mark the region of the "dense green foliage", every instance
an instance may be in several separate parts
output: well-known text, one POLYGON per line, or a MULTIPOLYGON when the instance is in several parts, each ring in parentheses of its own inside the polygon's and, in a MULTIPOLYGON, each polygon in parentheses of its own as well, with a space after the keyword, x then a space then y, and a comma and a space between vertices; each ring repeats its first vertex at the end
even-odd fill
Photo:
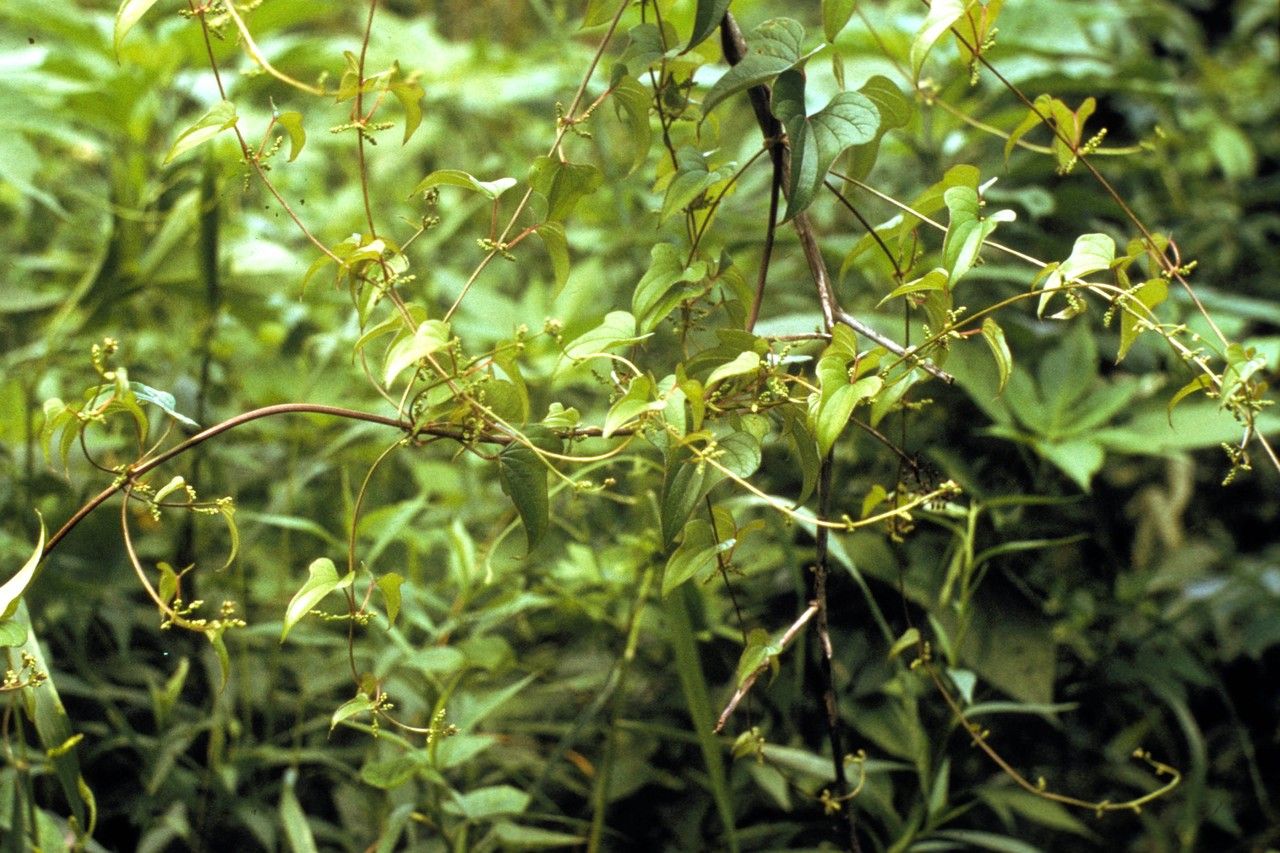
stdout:
POLYGON ((0 771, 0 850, 807 850, 1270 849, 1280 845, 1280 470, 1266 439, 1280 434, 1267 389, 1280 363, 1280 316, 1272 271, 1280 265, 1280 39, 1273 0, 1194 2, 711 0, 336 3, 5 0, 0 13, 0 643, 7 655, 0 771), (749 51, 735 54, 725 10, 740 22, 749 51))

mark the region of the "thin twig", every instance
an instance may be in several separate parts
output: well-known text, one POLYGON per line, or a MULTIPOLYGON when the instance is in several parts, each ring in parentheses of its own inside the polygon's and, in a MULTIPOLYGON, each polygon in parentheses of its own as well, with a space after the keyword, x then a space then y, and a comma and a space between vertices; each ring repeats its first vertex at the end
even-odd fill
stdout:
MULTIPOLYGON (((770 669, 770 663, 766 662, 758 667, 742 682, 724 708, 717 721, 712 733, 720 734, 739 704, 749 693, 761 675, 770 669)), ((779 652, 784 651, 818 611, 818 602, 810 602, 809 606, 784 633, 779 643, 779 652)))

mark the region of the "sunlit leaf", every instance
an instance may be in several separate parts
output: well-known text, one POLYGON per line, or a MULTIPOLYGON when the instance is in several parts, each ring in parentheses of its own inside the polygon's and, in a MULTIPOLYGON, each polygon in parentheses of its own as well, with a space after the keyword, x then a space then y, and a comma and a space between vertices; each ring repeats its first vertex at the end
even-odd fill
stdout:
POLYGON ((309 577, 307 581, 295 594, 287 606, 282 629, 281 642, 283 642, 292 628, 328 595, 336 590, 349 586, 354 581, 354 575, 349 573, 340 578, 332 559, 322 557, 313 561, 308 568, 309 577))
POLYGON ((913 40, 910 50, 910 62, 914 79, 918 80, 925 59, 937 41, 964 13, 964 0, 932 0, 925 21, 913 40))
POLYGON ((390 386, 397 376, 407 368, 420 360, 448 346, 451 339, 451 332, 449 324, 440 320, 427 320, 420 324, 412 335, 408 335, 395 343, 388 351, 383 376, 386 385, 390 386))
POLYGON ((331 717, 330 731, 337 727, 340 723, 357 715, 371 711, 377 704, 374 700, 364 693, 360 693, 346 701, 334 711, 331 717))
POLYGON ((471 190, 495 200, 506 191, 517 184, 517 179, 509 177, 498 178, 492 181, 482 181, 464 171, 452 169, 444 169, 432 172, 416 185, 410 195, 416 195, 438 186, 454 186, 471 190))
POLYGON ((389 625, 394 625, 400 610, 402 595, 402 587, 405 581, 403 576, 395 572, 389 572, 378 578, 376 584, 383 597, 389 625))
POLYGON ((306 136, 302 114, 297 111, 286 111, 275 116, 275 121, 286 130, 290 139, 290 150, 288 161, 293 163, 302 151, 306 141, 306 136))
POLYGON ((168 164, 178 157, 216 136, 223 131, 233 127, 238 121, 235 105, 231 101, 222 100, 179 135, 164 160, 164 165, 168 164))
POLYGON ((993 318, 987 316, 982 323, 982 335, 990 350, 996 363, 999 375, 999 390, 1002 392, 1012 371, 1013 361, 1012 355, 1007 343, 1003 330, 993 318))
POLYGON ((828 42, 834 42, 839 33, 844 29, 854 12, 856 4, 854 0, 822 0, 822 16, 824 36, 828 42))
POLYGON ((9 619, 16 612, 20 600, 35 576, 43 557, 45 537, 45 529, 41 517, 40 522, 40 530, 37 543, 31 555, 22 567, 0 587, 0 619, 9 619))
POLYGON ((977 192, 969 187, 951 187, 944 192, 944 200, 950 213, 950 219, 943 246, 943 265, 949 272, 948 285, 954 287, 958 281, 976 262, 983 243, 999 223, 1013 221, 1017 215, 1011 210, 1005 209, 996 211, 987 217, 980 217, 981 204, 977 192))
POLYGON ((113 41, 113 50, 118 59, 121 44, 128 33, 145 15, 155 4, 158 0, 122 0, 115 17, 113 41))

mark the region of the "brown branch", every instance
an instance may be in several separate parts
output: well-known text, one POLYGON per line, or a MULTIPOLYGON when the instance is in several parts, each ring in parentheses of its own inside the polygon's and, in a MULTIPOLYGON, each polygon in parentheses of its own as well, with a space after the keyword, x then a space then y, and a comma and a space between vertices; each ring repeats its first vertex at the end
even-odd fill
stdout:
MULTIPOLYGON (((725 707, 718 719, 712 733, 718 734, 723 730, 729 719, 743 699, 747 696, 756 682, 770 667, 770 663, 766 662, 755 669, 742 683, 737 689, 725 707)), ((810 602, 809 606, 784 633, 779 643, 780 651, 785 650, 804 627, 818 611, 818 602, 810 602)))

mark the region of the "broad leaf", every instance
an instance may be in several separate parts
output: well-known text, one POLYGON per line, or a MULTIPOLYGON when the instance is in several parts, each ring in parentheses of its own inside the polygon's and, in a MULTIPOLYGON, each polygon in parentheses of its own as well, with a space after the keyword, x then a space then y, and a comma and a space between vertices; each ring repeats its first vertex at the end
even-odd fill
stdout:
POLYGON ((999 375, 999 390, 1002 392, 1012 371, 1013 361, 1003 330, 993 318, 987 316, 982 323, 982 335, 990 350, 996 363, 999 375))
POLYGON ((305 145, 306 137, 302 114, 297 111, 286 111, 275 116, 275 122, 286 130, 290 139, 290 150, 288 161, 293 162, 299 155, 305 145))
POLYGON ((707 264, 702 261, 695 262, 686 267, 675 246, 666 242, 655 244, 651 250, 650 266, 634 289, 632 307, 640 332, 650 333, 682 301, 703 292, 700 283, 706 276, 707 264))
POLYGON ((548 206, 546 219, 556 221, 564 221, 581 199, 595 192, 603 183, 603 174, 593 165, 568 163, 553 157, 541 156, 535 160, 529 174, 529 183, 532 188, 546 198, 548 206))
POLYGON ((20 600, 34 578, 44 553, 45 529, 41 518, 38 540, 35 548, 25 564, 7 581, 0 588, 0 619, 7 620, 16 612, 20 600))
POLYGON ((628 175, 644 163, 651 145, 652 135, 650 120, 650 110, 652 106, 652 92, 630 75, 625 75, 615 82, 611 97, 617 114, 624 121, 631 148, 631 160, 628 175))
POLYGON ((345 702, 332 713, 331 718, 330 731, 337 727, 340 723, 359 714, 368 712, 374 709, 377 703, 365 693, 358 693, 355 697, 345 702))
POLYGON ((753 30, 747 38, 748 52, 737 65, 733 66, 716 82, 703 100, 702 109, 704 117, 725 99, 752 86, 763 84, 797 64, 801 57, 801 48, 804 37, 804 27, 798 22, 788 18, 778 18, 765 21, 753 30))
POLYGON ((1108 235, 1097 233, 1083 234, 1075 241, 1071 255, 1051 270, 1042 287, 1042 294, 1037 307, 1037 316, 1042 316, 1051 298, 1064 284, 1081 280, 1083 276, 1109 268, 1115 257, 1115 243, 1108 235))
POLYGON ((927 55, 937 41, 964 13, 964 0, 932 0, 924 24, 913 40, 910 50, 910 62, 914 81, 919 80, 921 68, 927 55))
POLYGON ((565 354, 571 359, 580 359, 643 340, 648 334, 636 334, 636 323, 632 314, 624 311, 609 312, 600 325, 578 337, 565 347, 565 354))
POLYGON ((705 382, 704 387, 709 389, 717 383, 733 377, 750 374, 754 375, 759 370, 761 362, 760 355, 752 349, 741 353, 732 361, 721 365, 714 369, 705 382))
POLYGON ((192 125, 185 129, 177 138, 164 160, 164 165, 168 164, 178 157, 216 136, 223 131, 233 127, 238 121, 235 105, 229 101, 223 100, 214 106, 192 125))
POLYGON ((1167 298, 1168 290, 1168 282, 1161 277, 1147 280, 1124 298, 1119 300, 1120 320, 1120 343, 1116 362, 1122 361, 1143 329, 1148 328, 1150 324, 1157 322, 1150 312, 1167 298))
POLYGON ((855 382, 838 387, 828 394, 824 392, 814 415, 814 428, 820 454, 824 456, 828 453, 848 423, 856 406, 860 403, 876 395, 882 389, 883 381, 879 376, 867 376, 855 382))
POLYGON ((451 331, 448 323, 440 320, 428 320, 419 324, 414 333, 399 340, 388 350, 383 376, 386 385, 390 386, 397 376, 407 368, 422 359, 448 346, 451 339, 451 331))
POLYGON ((806 116, 804 110, 804 73, 797 70, 788 70, 780 76, 774 92, 774 112, 786 127, 791 146, 791 167, 786 220, 791 219, 810 205, 835 159, 851 146, 868 143, 875 138, 880 125, 879 111, 871 100, 859 92, 840 92, 823 109, 811 116, 806 116))
POLYGON ((553 298, 559 294, 567 282, 570 268, 570 260, 567 241, 563 223, 552 221, 547 221, 537 226, 535 232, 542 241, 546 249, 552 266, 554 281, 553 298))
POLYGON ((697 0, 693 31, 689 41, 683 52, 688 52, 705 40, 714 32, 721 22, 730 4, 730 0, 697 0))
POLYGON ((824 36, 828 42, 834 42, 839 33, 844 29, 854 12, 856 4, 854 0, 822 0, 821 6, 824 36))
POLYGON ((308 568, 309 577, 307 581, 295 594, 287 606, 282 628, 281 643, 285 640, 291 629, 317 605, 325 597, 336 590, 349 586, 354 581, 354 573, 348 573, 340 578, 332 559, 322 557, 313 561, 308 568))
POLYGON ((515 178, 507 177, 499 178, 492 181, 482 181, 464 171, 453 169, 436 170, 429 174, 416 185, 410 195, 416 195, 438 186, 453 186, 471 190, 494 200, 518 183, 515 178))
POLYGON ((715 567, 717 555, 733 547, 735 543, 732 539, 720 543, 716 540, 711 524, 703 518, 692 518, 685 526, 681 543, 671 555, 667 562, 663 575, 662 590, 663 597, 686 581, 708 572, 715 567))
POLYGON ((114 52, 118 60, 122 42, 128 33, 155 4, 158 0, 123 0, 117 11, 114 24, 113 45, 114 52))
POLYGON ((943 246, 943 265, 949 272, 948 286, 953 287, 976 262, 983 242, 995 229, 998 223, 1013 221, 1017 215, 1010 209, 999 210, 984 218, 980 216, 981 204, 976 190, 965 186, 948 188, 944 193, 944 200, 950 213, 950 219, 943 246))
POLYGON ((554 434, 542 427, 534 426, 526 431, 525 437, 533 447, 514 441, 499 454, 498 461, 500 480, 503 491, 510 497, 525 528, 527 549, 531 552, 545 534, 549 526, 548 466, 533 448, 554 452, 560 452, 561 442, 554 434))

